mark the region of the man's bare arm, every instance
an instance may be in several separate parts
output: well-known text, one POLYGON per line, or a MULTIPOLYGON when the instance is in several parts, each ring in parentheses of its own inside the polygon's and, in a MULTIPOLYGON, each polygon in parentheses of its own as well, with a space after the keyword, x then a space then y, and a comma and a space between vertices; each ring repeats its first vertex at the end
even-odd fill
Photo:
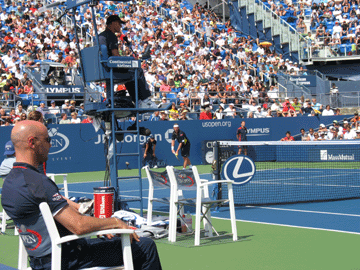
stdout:
MULTIPOLYGON (((129 229, 129 226, 122 221, 116 218, 107 218, 103 219, 82 215, 72 207, 69 205, 67 205, 58 212, 55 216, 55 220, 62 224, 66 228, 71 232, 77 235, 80 235, 96 231, 110 229, 129 229)), ((139 237, 133 232, 132 238, 139 242, 139 237)), ((107 238, 112 238, 109 234, 107 238)))

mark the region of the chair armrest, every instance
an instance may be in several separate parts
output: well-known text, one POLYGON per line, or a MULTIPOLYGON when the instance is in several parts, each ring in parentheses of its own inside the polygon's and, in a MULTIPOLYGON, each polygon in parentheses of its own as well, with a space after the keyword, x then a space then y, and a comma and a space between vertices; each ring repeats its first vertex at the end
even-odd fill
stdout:
POLYGON ((200 179, 201 183, 206 183, 210 181, 206 179, 200 179))
POLYGON ((100 235, 113 234, 127 234, 129 235, 135 232, 131 229, 106 229, 108 230, 103 230, 90 233, 81 235, 70 235, 62 237, 58 240, 56 244, 61 244, 67 242, 69 242, 75 240, 92 236, 100 235))

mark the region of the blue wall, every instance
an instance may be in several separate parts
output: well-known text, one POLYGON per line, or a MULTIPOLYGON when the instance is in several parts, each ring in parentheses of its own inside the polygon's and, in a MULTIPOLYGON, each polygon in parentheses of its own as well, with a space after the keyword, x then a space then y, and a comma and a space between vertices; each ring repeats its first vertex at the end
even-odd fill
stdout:
MULTIPOLYGON (((103 136, 102 130, 95 134, 93 126, 89 124, 82 124, 70 125, 49 125, 49 135, 57 133, 52 139, 52 146, 50 151, 47 169, 48 173, 77 172, 105 170, 104 147, 102 140, 103 136)), ((294 135, 299 133, 300 128, 307 130, 311 127, 318 128, 320 123, 329 124, 335 119, 340 121, 346 116, 328 117, 308 117, 286 118, 254 119, 246 119, 246 126, 249 132, 248 137, 248 141, 268 141, 279 140, 285 136, 285 132, 289 130, 294 135)), ((203 140, 236 140, 235 136, 237 129, 240 125, 242 119, 234 119, 232 120, 220 120, 204 121, 198 120, 179 122, 180 129, 186 133, 191 143, 191 154, 190 159, 194 165, 202 164, 201 148, 203 140)), ((182 162, 177 160, 171 153, 170 146, 173 122, 168 121, 164 122, 145 122, 146 127, 150 128, 158 143, 156 149, 156 153, 159 159, 166 160, 168 164, 179 166, 182 162)), ((117 148, 123 152, 135 152, 137 145, 137 135, 125 135, 124 142, 119 143, 117 148)), ((0 127, 0 152, 2 156, 4 144, 9 140, 12 127, 0 127)), ((129 158, 121 157, 119 161, 119 168, 124 169, 126 161, 130 162, 130 168, 136 168, 137 159, 133 157, 129 158)), ((140 142, 143 144, 147 138, 140 136, 140 142)))

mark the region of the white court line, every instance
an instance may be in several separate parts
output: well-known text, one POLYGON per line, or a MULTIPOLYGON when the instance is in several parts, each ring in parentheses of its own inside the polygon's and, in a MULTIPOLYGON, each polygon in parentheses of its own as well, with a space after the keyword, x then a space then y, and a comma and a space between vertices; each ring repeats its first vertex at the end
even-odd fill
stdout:
MULTIPOLYGON (((350 234, 360 235, 360 233, 358 232, 354 232, 346 231, 331 229, 320 228, 303 226, 298 226, 285 224, 271 223, 267 222, 263 222, 247 220, 236 219, 236 221, 246 222, 251 223, 263 224, 268 225, 272 225, 286 227, 296 228, 307 229, 324 231, 335 232, 350 234)), ((214 218, 224 220, 230 220, 229 218, 211 217, 214 218)))
POLYGON ((248 208, 257 208, 275 210, 284 211, 297 212, 308 213, 321 214, 332 215, 345 216, 356 217, 360 217, 360 215, 352 214, 337 213, 331 212, 313 211, 308 210, 292 209, 282 208, 270 207, 252 206, 245 206, 248 208))
MULTIPOLYGON (((294 178, 288 178, 286 175, 282 178, 269 179, 261 180, 256 180, 259 181, 269 182, 276 181, 284 181, 295 180, 308 179, 310 178, 306 176, 298 176, 294 178)), ((315 178, 317 182, 318 177, 319 178, 336 177, 342 177, 345 175, 340 173, 339 174, 325 175, 321 175, 314 177, 312 177, 309 179, 314 178, 315 178)), ((261 178, 263 176, 261 175, 257 176, 261 178)), ((256 173, 255 175, 255 179, 257 177, 256 173)), ((334 180, 337 181, 339 180, 334 180)), ((358 174, 357 172, 356 174, 358 174)))
MULTIPOLYGON (((354 232, 338 230, 321 228, 311 227, 304 226, 300 226, 284 224, 272 223, 266 222, 254 221, 248 220, 236 219, 236 221, 251 223, 254 223, 268 225, 280 226, 284 227, 297 228, 305 229, 316 230, 324 231, 335 232, 350 234, 360 235, 360 233, 358 232, 354 232)), ((226 220, 230 220, 230 218, 226 218, 216 217, 212 216, 211 218, 213 219, 226 220)), ((153 209, 154 212, 165 213, 165 214, 169 212, 154 210, 153 209)), ((135 209, 137 208, 132 208, 135 209)))

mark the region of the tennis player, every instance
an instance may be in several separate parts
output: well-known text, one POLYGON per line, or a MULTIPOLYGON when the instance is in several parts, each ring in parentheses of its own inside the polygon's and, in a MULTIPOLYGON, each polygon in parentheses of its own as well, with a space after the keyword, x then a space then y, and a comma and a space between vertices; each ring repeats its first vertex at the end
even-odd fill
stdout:
POLYGON ((173 127, 174 131, 172 135, 171 149, 173 154, 177 157, 178 157, 179 150, 181 149, 181 157, 182 155, 184 161, 183 165, 183 169, 187 169, 186 168, 188 164, 191 169, 192 167, 191 162, 189 158, 190 154, 190 142, 187 137, 185 133, 179 129, 179 125, 175 123, 173 127), (175 140, 177 140, 179 144, 177 150, 175 151, 174 147, 175 145, 175 140))

